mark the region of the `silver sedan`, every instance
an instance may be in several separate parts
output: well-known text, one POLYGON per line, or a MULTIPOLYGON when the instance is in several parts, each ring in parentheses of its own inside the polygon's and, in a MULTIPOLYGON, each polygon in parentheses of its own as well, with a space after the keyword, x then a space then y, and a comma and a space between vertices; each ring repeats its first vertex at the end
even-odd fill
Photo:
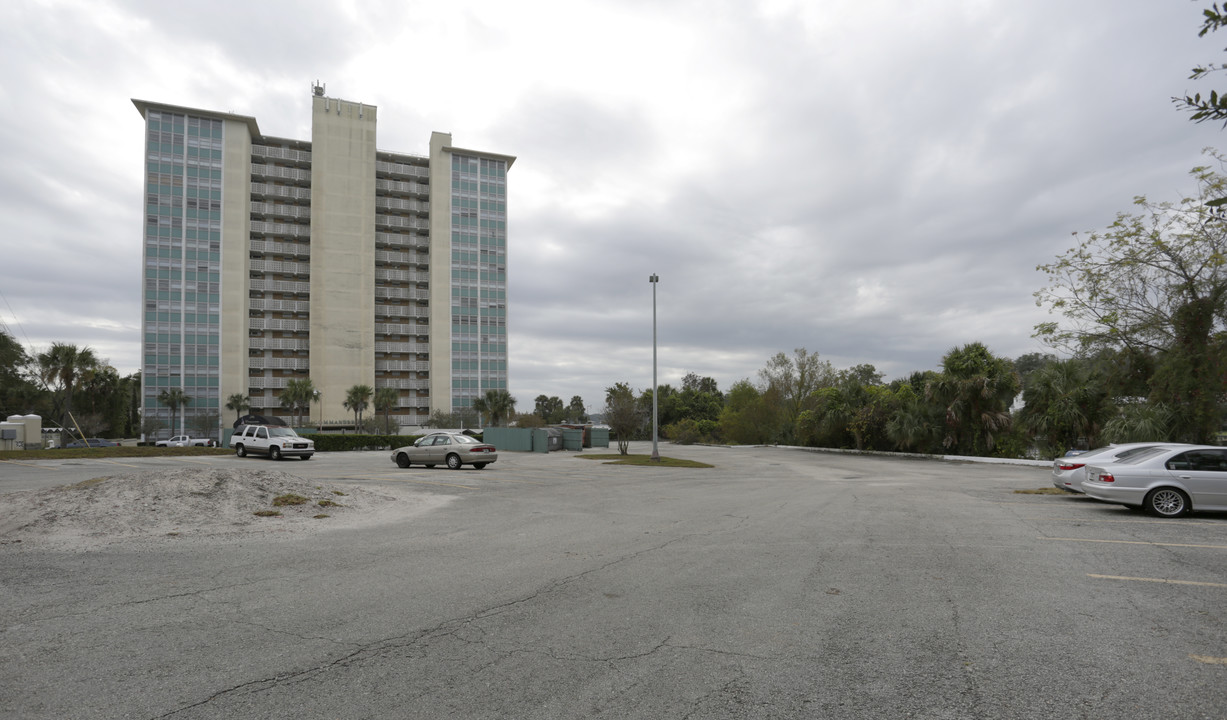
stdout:
POLYGON ((1060 489, 1078 493, 1082 492, 1081 483, 1085 476, 1085 467, 1089 464, 1104 464, 1120 461, 1138 452, 1155 447, 1174 447, 1184 444, 1176 443, 1148 442, 1136 442, 1111 445, 1094 449, 1074 455, 1056 458, 1053 462, 1053 485, 1060 489))
POLYGON ((1171 518, 1182 516, 1194 510, 1227 510, 1227 447, 1187 445, 1178 447, 1154 448, 1113 463, 1088 465, 1081 489, 1091 498, 1143 509, 1157 516, 1171 518))
POLYGON ((451 469, 458 469, 465 465, 471 465, 476 469, 481 469, 497 460, 497 449, 492 445, 483 443, 470 436, 460 433, 435 433, 421 438, 412 445, 398 448, 392 451, 391 457, 398 467, 407 468, 415 464, 431 468, 438 464, 444 464, 451 469))

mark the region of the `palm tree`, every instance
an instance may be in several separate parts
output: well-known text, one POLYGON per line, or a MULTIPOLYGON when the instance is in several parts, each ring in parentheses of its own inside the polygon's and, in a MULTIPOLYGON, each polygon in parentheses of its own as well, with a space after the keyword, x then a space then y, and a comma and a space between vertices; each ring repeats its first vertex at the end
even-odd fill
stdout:
POLYGON ((294 417, 294 423, 296 427, 301 425, 301 411, 305 408, 309 409, 311 403, 315 398, 315 388, 310 378, 292 379, 287 381, 286 386, 281 392, 279 397, 282 407, 289 409, 294 417))
POLYGON ((229 396, 226 403, 225 407, 236 412, 236 423, 241 418, 243 413, 250 408, 250 398, 242 393, 237 393, 229 396))
POLYGON ((1097 447, 1100 433, 1112 410, 1111 398, 1102 381, 1093 376, 1088 362, 1077 359, 1054 361, 1033 372, 1023 393, 1024 407, 1019 413, 1020 423, 1040 445, 1058 455, 1074 447, 1083 438, 1089 448, 1097 447))
POLYGON ((1009 408, 1019 391, 1020 380, 1009 361, 992 355, 984 345, 977 342, 953 349, 942 359, 943 372, 925 386, 926 399, 944 408, 946 431, 942 444, 962 455, 985 454, 995 448, 995 436, 1009 429, 1011 422, 1009 408))
POLYGON ((475 399, 472 405, 473 409, 479 413, 487 415, 491 425, 496 427, 505 419, 513 413, 516 401, 505 388, 497 390, 488 390, 483 397, 475 399))
POLYGON ((363 384, 359 384, 350 387, 346 392, 346 398, 342 405, 355 413, 355 432, 360 427, 362 414, 366 409, 374 391, 370 386, 363 384))
POLYGON ((383 411, 385 419, 385 434, 390 434, 390 410, 398 405, 399 399, 399 390, 392 387, 384 387, 376 390, 373 397, 373 403, 377 412, 383 411))
POLYGON ((157 398, 158 402, 168 407, 172 411, 171 434, 172 436, 178 433, 179 428, 178 419, 178 409, 187 405, 191 402, 192 398, 186 395, 182 389, 176 388, 169 388, 160 392, 157 398))
POLYGON ((75 345, 64 343, 53 343, 49 350, 39 354, 36 359, 40 378, 56 396, 56 404, 60 410, 60 427, 69 427, 68 420, 72 410, 73 391, 81 384, 83 377, 99 366, 99 361, 92 349, 87 347, 79 348, 75 345))

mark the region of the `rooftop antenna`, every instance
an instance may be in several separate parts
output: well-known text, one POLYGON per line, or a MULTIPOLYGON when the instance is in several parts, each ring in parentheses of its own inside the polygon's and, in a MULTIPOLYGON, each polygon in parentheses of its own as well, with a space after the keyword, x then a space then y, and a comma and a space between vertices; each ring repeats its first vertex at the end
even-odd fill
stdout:
POLYGON ((313 94, 318 97, 323 97, 325 92, 325 85, 317 80, 312 85, 313 94))

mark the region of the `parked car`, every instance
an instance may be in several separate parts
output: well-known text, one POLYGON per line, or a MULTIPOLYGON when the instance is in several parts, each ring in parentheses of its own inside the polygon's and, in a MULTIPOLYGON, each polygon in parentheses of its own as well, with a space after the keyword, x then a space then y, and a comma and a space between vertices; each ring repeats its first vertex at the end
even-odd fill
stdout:
POLYGON ((75 448, 98 447, 118 447, 119 443, 104 439, 98 438, 85 438, 87 439, 69 442, 63 446, 70 449, 75 448))
POLYGON ((1077 493, 1082 493, 1081 483, 1086 477, 1085 467, 1089 464, 1103 464, 1115 462, 1153 447, 1174 447, 1184 445, 1179 443, 1141 442, 1116 444, 1080 452, 1072 456, 1068 453, 1063 457, 1053 460, 1053 485, 1057 488, 1077 493))
POLYGON ((1185 445, 1176 447, 1154 447, 1113 463, 1089 465, 1086 469, 1086 477, 1082 482, 1082 490, 1091 498, 1143 509, 1159 517, 1172 518, 1184 515, 1194 510, 1227 510, 1227 448, 1216 446, 1185 445))
POLYGON ((291 428, 282 426, 254 425, 239 425, 230 439, 230 446, 234 448, 237 456, 244 457, 252 453, 266 455, 275 461, 285 457, 300 457, 307 461, 314 453, 314 441, 301 437, 291 428))
POLYGON ((438 464, 444 464, 451 469, 458 469, 465 465, 471 465, 476 469, 481 469, 497 460, 497 449, 492 445, 483 443, 468 435, 460 433, 435 433, 421 438, 412 445, 398 448, 392 451, 391 458, 400 468, 407 468, 416 463, 431 468, 438 464))
POLYGON ((208 438, 194 438, 188 435, 177 435, 165 440, 160 440, 155 442, 155 446, 160 447, 182 447, 199 446, 212 447, 214 443, 212 439, 208 438))

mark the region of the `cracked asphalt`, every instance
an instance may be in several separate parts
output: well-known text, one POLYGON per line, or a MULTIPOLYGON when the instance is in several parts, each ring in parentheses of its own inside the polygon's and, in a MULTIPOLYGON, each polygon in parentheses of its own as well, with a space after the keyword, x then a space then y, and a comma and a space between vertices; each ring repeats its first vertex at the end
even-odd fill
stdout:
MULTIPOLYGON (((0 718, 543 718, 1227 718, 1227 514, 1198 514, 1183 521, 1161 521, 1081 497, 1015 494, 1051 484, 1047 468, 815 453, 775 448, 661 447, 662 454, 708 461, 715 469, 622 468, 576 458, 573 453, 504 454, 487 470, 396 469, 385 452, 322 454, 309 462, 282 462, 277 469, 331 482, 406 488, 452 499, 439 509, 398 522, 311 534, 186 543, 174 538, 72 552, 0 544, 0 718)), ((107 474, 85 462, 0 469, 0 511, 4 492, 107 474)), ((193 462, 272 468, 271 460, 218 457, 193 462)), ((173 459, 140 459, 142 469, 173 465, 173 459)))

